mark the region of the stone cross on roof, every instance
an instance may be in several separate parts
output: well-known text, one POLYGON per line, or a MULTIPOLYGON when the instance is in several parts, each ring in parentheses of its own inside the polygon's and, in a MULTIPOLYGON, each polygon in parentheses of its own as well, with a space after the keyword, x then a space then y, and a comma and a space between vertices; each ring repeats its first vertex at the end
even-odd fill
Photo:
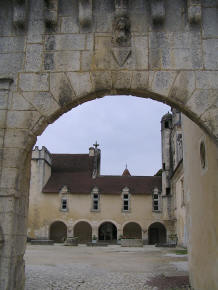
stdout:
POLYGON ((96 150, 99 145, 97 142, 97 140, 95 144, 92 145, 95 147, 95 148, 96 150))

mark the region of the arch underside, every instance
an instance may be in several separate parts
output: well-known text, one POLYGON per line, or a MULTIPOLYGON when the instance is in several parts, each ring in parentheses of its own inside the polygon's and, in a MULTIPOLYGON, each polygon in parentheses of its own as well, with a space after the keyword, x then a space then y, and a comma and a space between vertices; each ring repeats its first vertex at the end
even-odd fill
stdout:
POLYGON ((23 92, 22 94, 25 100, 35 107, 38 117, 33 119, 31 123, 31 131, 35 136, 41 134, 49 124, 54 122, 60 116, 75 107, 85 102, 89 101, 109 95, 130 95, 145 98, 150 98, 157 101, 165 103, 178 109, 198 125, 217 142, 218 131, 217 126, 216 92, 214 89, 208 90, 202 89, 200 83, 197 87, 197 77, 195 72, 187 71, 174 72, 154 71, 120 71, 94 72, 90 71, 85 73, 73 73, 73 75, 68 73, 50 73, 49 79, 51 88, 49 92, 45 93, 39 92, 23 92))

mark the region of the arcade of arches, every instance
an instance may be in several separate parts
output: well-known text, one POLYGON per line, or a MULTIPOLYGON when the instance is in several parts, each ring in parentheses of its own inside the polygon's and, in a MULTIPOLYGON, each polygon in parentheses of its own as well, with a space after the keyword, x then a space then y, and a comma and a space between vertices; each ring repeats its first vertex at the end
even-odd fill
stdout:
MULTIPOLYGON (((165 226, 158 222, 157 222, 150 225, 148 229, 148 243, 152 245, 153 244, 166 243, 167 232, 165 226)), ((113 223, 109 222, 104 222, 99 226, 97 239, 98 241, 117 242, 117 227, 113 223)), ((77 237, 79 243, 86 243, 91 242, 92 238, 92 227, 88 222, 82 221, 77 223, 74 227, 74 237, 77 237)), ((50 231, 50 239, 57 243, 62 243, 66 240, 67 236, 67 227, 62 221, 57 221, 51 224, 50 231)), ((133 239, 131 238, 142 239, 142 230, 139 224, 134 222, 128 222, 123 228, 123 236, 128 239, 128 238, 133 239)))
MULTIPOLYGON (((110 222, 105 221, 99 225, 96 238, 98 241, 115 242, 118 240, 117 230, 117 226, 110 222)), ((73 236, 78 238, 78 242, 82 244, 84 243, 88 243, 92 241, 92 234, 93 230, 91 225, 85 221, 80 221, 75 224, 73 231, 73 236)), ((50 239, 57 243, 62 243, 66 240, 67 236, 67 227, 64 223, 60 221, 55 221, 57 222, 52 223, 50 227, 50 233, 49 235, 50 239)), ((131 238, 142 239, 142 231, 141 227, 138 223, 134 222, 128 222, 123 228, 123 234, 120 235, 126 238, 131 238)), ((163 242, 163 240, 157 238, 155 243, 163 242)), ((165 232, 166 235, 166 229, 165 232)), ((166 243, 166 238, 165 241, 166 243)))
POLYGON ((26 238, 31 151, 38 135, 61 115, 76 106, 86 101, 109 94, 129 94, 141 97, 149 97, 176 107, 195 123, 186 120, 184 126, 184 189, 188 197, 187 218, 190 276, 192 287, 199 290, 218 289, 217 260, 217 243, 218 239, 217 218, 218 167, 217 162, 218 117, 217 98, 218 93, 217 0, 187 1, 99 0, 82 1, 60 0, 1 1, 0 34, 0 94, 1 98, 0 107, 1 184, 0 193, 0 289, 19 290, 24 289, 24 256, 26 238), (200 157, 200 145, 203 141, 204 149, 200 157), (201 161, 202 155, 206 160, 201 161))

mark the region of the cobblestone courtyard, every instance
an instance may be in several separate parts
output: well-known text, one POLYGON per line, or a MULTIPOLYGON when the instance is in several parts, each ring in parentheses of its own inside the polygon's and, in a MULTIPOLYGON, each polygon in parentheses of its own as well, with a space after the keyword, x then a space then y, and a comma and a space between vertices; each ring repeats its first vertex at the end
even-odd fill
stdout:
POLYGON ((188 276, 187 255, 181 256, 175 254, 175 249, 157 248, 153 246, 145 246, 142 248, 123 248, 119 246, 97 247, 88 247, 84 246, 72 247, 66 247, 62 245, 46 246, 33 246, 28 245, 25 256, 26 264, 26 290, 58 290, 67 289, 92 290, 115 289, 121 290, 128 289, 134 290, 147 289, 159 289, 159 288, 147 285, 148 281, 154 277, 162 275, 169 277, 176 276, 188 276))

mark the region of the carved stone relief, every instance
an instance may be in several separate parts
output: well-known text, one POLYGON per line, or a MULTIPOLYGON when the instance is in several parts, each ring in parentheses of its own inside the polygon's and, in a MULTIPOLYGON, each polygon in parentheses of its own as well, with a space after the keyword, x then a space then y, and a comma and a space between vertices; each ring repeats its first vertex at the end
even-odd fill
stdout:
POLYGON ((126 15, 120 15, 115 17, 113 27, 113 45, 115 46, 122 47, 126 47, 130 46, 131 33, 130 32, 130 21, 128 16, 126 15))
POLYGON ((26 27, 27 9, 27 1, 25 0, 14 0, 13 3, 14 4, 13 9, 13 22, 14 26, 18 28, 23 29, 26 27))
POLYGON ((131 29, 130 20, 127 14, 116 15, 115 17, 113 25, 113 35, 112 42, 113 46, 112 50, 112 54, 114 58, 120 67, 122 67, 125 63, 131 54, 131 29))

